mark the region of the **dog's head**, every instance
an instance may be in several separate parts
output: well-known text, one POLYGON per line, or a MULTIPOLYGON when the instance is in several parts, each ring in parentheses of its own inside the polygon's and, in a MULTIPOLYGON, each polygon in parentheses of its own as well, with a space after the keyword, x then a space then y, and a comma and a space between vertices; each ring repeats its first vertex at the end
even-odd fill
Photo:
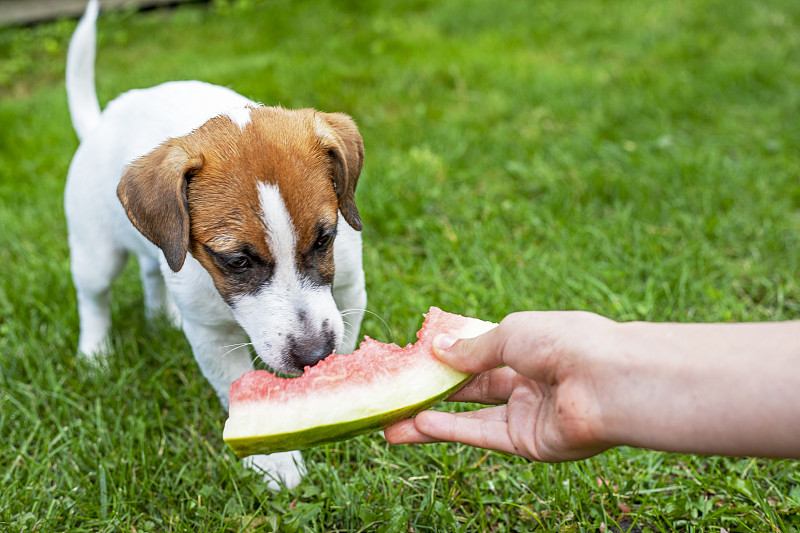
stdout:
POLYGON ((276 370, 294 374, 336 350, 343 337, 343 322, 331 295, 334 272, 333 250, 339 212, 356 231, 363 226, 353 197, 363 162, 363 141, 354 123, 347 115, 259 106, 231 115, 220 115, 186 136, 169 140, 126 167, 117 192, 131 222, 140 232, 161 249, 171 270, 179 272, 189 252, 207 270, 220 294, 250 338, 260 358, 276 370))

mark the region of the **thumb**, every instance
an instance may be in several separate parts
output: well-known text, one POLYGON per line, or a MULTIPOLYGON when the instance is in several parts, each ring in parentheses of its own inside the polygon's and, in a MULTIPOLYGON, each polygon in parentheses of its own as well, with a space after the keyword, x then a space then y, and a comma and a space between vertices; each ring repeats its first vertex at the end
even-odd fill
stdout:
POLYGON ((460 339, 450 334, 439 334, 433 340, 433 349, 434 355, 446 364, 460 371, 471 373, 477 373, 492 369, 503 365, 503 335, 500 331, 501 327, 496 327, 491 330, 477 337, 460 339))

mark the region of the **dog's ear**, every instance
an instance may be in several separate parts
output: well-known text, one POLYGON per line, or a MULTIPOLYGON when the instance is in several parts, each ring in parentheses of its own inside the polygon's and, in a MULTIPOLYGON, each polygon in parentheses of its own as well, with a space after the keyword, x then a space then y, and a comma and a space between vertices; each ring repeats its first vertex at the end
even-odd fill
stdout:
POLYGON ((354 195, 363 164, 364 156, 363 140, 354 121, 347 115, 339 113, 317 113, 317 132, 331 160, 334 185, 339 203, 339 208, 348 224, 355 229, 360 231, 363 226, 355 201, 354 195))
POLYGON ((117 194, 130 220, 137 230, 162 250, 170 268, 177 273, 182 267, 189 247, 190 225, 186 191, 187 181, 201 169, 204 162, 202 156, 194 156, 189 154, 186 149, 173 141, 167 141, 151 152, 137 159, 126 167, 117 189, 117 194))

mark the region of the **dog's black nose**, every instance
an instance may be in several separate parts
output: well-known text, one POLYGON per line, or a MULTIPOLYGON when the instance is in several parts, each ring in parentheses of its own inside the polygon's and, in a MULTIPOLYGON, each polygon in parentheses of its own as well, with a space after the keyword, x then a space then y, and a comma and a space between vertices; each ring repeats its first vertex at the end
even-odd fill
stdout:
POLYGON ((289 336, 289 357, 300 370, 308 366, 313 366, 333 352, 335 348, 335 340, 332 332, 323 332, 315 335, 301 336, 293 335, 289 336))

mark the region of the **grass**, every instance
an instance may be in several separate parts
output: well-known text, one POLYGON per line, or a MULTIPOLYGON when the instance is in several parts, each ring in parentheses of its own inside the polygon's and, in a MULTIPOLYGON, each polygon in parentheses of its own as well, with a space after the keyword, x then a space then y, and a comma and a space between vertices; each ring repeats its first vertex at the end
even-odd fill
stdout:
MULTIPOLYGON (((380 339, 408 342, 430 304, 493 321, 520 309, 587 309, 618 320, 749 321, 800 319, 800 4, 792 1, 598 2, 430 1, 363 3, 220 0, 162 11, 108 13, 99 23, 98 91, 103 104, 120 92, 173 79, 197 78, 228 86, 263 103, 348 112, 357 120, 366 141, 367 159, 357 195, 363 219, 370 308, 388 324, 368 315, 362 332, 380 339)), ((797 462, 677 455, 622 448, 579 463, 545 465, 456 445, 389 447, 378 434, 310 450, 308 477, 297 490, 276 494, 240 465, 220 439, 225 416, 200 374, 181 332, 145 323, 135 263, 130 265, 115 289, 115 352, 107 369, 94 369, 75 356, 78 329, 61 200, 67 166, 77 143, 69 122, 63 83, 66 46, 75 22, 67 20, 26 28, 0 28, 0 454, 0 531, 27 531, 565 531, 797 531, 800 527, 800 470, 797 462)))

